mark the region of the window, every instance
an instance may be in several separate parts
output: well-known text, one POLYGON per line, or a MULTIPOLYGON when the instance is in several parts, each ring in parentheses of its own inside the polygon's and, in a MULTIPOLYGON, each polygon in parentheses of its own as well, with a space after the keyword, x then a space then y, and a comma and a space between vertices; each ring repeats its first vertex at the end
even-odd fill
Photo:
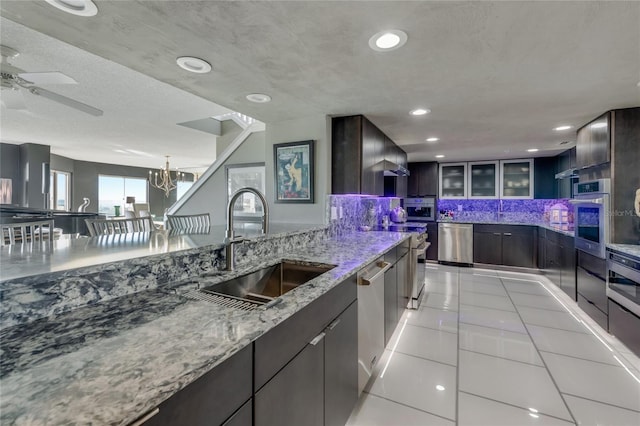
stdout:
POLYGON ((194 183, 193 181, 178 181, 177 184, 177 200, 181 199, 182 197, 194 183))
POLYGON ((62 210, 67 211, 71 210, 70 201, 70 181, 71 183, 70 173, 61 171, 51 170, 50 173, 50 190, 49 197, 50 209, 55 210, 62 210))
POLYGON ((136 178, 117 176, 99 175, 98 206, 98 213, 108 215, 116 215, 116 211, 115 206, 119 206, 120 215, 124 209, 126 197, 135 197, 135 203, 147 203, 147 179, 143 178, 136 178))
MULTIPOLYGON (((264 163, 252 163, 250 164, 226 165, 228 194, 228 201, 232 195, 240 189, 245 187, 249 187, 259 190, 263 195, 265 192, 265 168, 264 163)), ((263 213, 262 210, 262 205, 253 194, 243 194, 234 205, 234 210, 235 216, 244 217, 244 219, 257 218, 261 218, 263 213)))

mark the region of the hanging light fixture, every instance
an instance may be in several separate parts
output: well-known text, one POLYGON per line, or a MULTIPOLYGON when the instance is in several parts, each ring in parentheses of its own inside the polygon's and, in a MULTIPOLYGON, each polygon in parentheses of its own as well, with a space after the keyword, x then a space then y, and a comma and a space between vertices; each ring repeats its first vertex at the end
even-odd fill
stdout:
POLYGON ((169 156, 164 156, 166 157, 166 161, 164 169, 160 169, 159 172, 157 170, 155 173, 150 170, 148 180, 150 185, 156 188, 160 189, 164 191, 167 198, 169 197, 170 191, 176 188, 176 182, 182 182, 184 178, 184 173, 176 171, 175 174, 175 179, 172 180, 171 176, 171 172, 169 164, 169 156))

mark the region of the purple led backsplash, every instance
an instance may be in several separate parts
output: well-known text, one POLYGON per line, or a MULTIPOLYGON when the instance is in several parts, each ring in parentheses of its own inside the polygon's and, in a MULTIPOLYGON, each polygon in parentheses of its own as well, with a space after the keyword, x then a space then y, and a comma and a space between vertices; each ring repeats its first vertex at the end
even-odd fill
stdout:
POLYGON ((400 198, 394 197, 383 197, 365 196, 358 194, 348 195, 329 195, 327 199, 325 216, 330 228, 330 234, 335 236, 357 231, 360 226, 367 225, 372 226, 379 225, 382 220, 382 215, 388 215, 391 210, 400 204, 400 198))
POLYGON ((569 223, 573 223, 573 206, 569 203, 568 199, 530 199, 516 200, 512 199, 504 200, 490 199, 492 200, 438 200, 437 214, 441 211, 453 211, 453 220, 458 221, 484 221, 488 222, 497 221, 511 223, 538 223, 549 222, 549 212, 552 206, 560 204, 566 207, 569 212, 569 223))

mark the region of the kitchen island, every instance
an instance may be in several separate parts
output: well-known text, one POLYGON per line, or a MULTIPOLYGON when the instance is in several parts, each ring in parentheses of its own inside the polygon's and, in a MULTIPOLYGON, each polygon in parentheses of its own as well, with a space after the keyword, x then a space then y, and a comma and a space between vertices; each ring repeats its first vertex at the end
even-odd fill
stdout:
MULTIPOLYGON (((2 423, 57 424, 127 424, 149 411, 242 350, 337 286, 354 284, 346 280, 362 268, 408 238, 410 234, 390 232, 349 233, 337 238, 326 237, 309 242, 306 246, 286 245, 269 257, 260 250, 245 253, 247 261, 239 265, 237 271, 208 278, 212 282, 248 272, 287 259, 336 265, 333 269, 281 296, 281 302, 271 308, 243 311, 185 298, 183 294, 194 289, 194 283, 188 280, 162 283, 118 297, 108 298, 57 314, 33 319, 4 328, 1 335, 3 352, 1 374, 3 394, 0 409, 2 423)), ((169 255, 179 256, 179 251, 169 255)))

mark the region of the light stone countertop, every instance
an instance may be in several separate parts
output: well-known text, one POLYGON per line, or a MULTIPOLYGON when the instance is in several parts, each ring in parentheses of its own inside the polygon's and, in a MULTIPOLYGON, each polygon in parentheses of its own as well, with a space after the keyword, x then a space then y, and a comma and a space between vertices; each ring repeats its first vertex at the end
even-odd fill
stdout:
MULTIPOLYGON (((291 249, 278 258, 272 258, 260 263, 242 267, 238 274, 276 263, 283 258, 337 265, 334 269, 281 296, 282 302, 270 308, 245 312, 185 298, 180 294, 193 288, 193 284, 166 286, 139 292, 75 310, 67 313, 4 329, 0 334, 2 344, 0 376, 2 384, 2 398, 0 402, 0 424, 126 424, 148 411, 247 345, 392 248, 408 238, 410 234, 391 232, 357 232, 308 245, 304 250, 291 249)), ((225 275, 207 278, 211 283, 225 279, 225 275)))
MULTIPOLYGON (((89 238, 67 238, 53 241, 52 245, 44 244, 24 245, 20 244, 0 247, 0 281, 57 272, 160 254, 171 253, 208 246, 223 246, 225 234, 225 226, 210 226, 206 233, 191 233, 187 235, 180 235, 165 231, 111 235, 89 238)), ((268 236, 261 234, 259 227, 249 226, 242 230, 236 229, 236 236, 242 235, 250 240, 309 232, 313 230, 324 229, 327 225, 311 224, 270 223, 268 236)))
POLYGON ((640 261, 640 245, 626 244, 607 244, 606 247, 617 252, 628 255, 635 258, 635 260, 640 261))

